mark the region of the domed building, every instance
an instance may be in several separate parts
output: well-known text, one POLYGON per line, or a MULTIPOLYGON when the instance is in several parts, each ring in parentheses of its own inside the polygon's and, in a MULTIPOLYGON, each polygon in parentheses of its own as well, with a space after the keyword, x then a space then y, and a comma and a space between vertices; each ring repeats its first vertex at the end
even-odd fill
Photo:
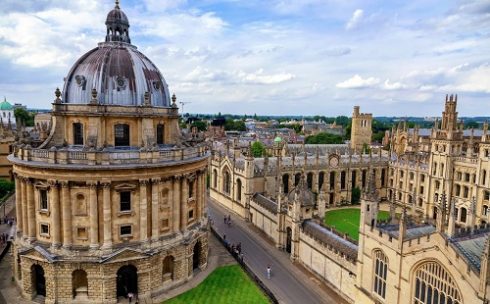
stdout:
POLYGON ((195 271, 206 267, 208 251, 205 193, 208 152, 197 139, 187 140, 180 134, 179 115, 175 96, 170 97, 167 84, 156 66, 130 42, 128 19, 116 0, 116 7, 106 16, 107 35, 105 41, 78 59, 66 78, 63 91, 56 90, 56 98, 53 104, 51 126, 47 139, 37 148, 26 145, 16 146, 10 158, 16 180, 17 232, 13 247, 15 279, 26 299, 44 298, 45 303, 116 303, 132 293, 143 299, 149 299, 191 279, 195 271))

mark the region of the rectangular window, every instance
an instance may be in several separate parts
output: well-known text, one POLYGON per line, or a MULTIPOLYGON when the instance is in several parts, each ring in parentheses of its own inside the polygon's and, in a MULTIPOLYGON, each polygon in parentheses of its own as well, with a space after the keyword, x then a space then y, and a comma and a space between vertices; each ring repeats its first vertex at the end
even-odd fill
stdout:
POLYGON ((490 191, 484 191, 484 200, 488 201, 489 199, 490 201, 490 191))
POLYGON ((188 220, 193 220, 194 216, 194 214, 193 210, 190 210, 188 213, 188 220))
POLYGON ((465 173, 465 181, 468 182, 470 181, 470 174, 469 173, 465 173))
POLYGON ((77 230, 77 235, 78 239, 87 239, 88 237, 87 233, 87 229, 84 227, 78 227, 77 230))
POLYGON ((420 186, 420 194, 424 194, 424 186, 420 186))
POLYGON ((162 219, 161 224, 161 228, 164 229, 168 228, 169 226, 169 219, 162 219))
POLYGON ((40 209, 43 210, 48 210, 48 195, 47 190, 41 189, 43 190, 39 190, 40 204, 40 209))
POLYGON ((120 235, 123 236, 127 236, 132 234, 132 226, 130 225, 126 225, 124 226, 120 226, 120 235))
POLYGON ((83 124, 81 123, 73 123, 73 144, 76 145, 82 145, 84 144, 83 129, 83 124))
POLYGON ((346 187, 346 175, 345 171, 342 171, 341 174, 341 188, 343 191, 346 187))
POLYGON ((116 148, 118 146, 130 146, 130 132, 129 125, 125 124, 116 124, 114 128, 115 144, 116 148))
POLYGON ((46 224, 41 224, 40 227, 41 227, 40 232, 41 235, 49 235, 49 226, 46 224))
POLYGON ((131 211, 131 192, 129 191, 123 191, 125 192, 120 192, 120 211, 122 212, 127 211, 131 211))
POLYGON ((165 143, 164 136, 164 125, 162 124, 158 124, 157 127, 157 135, 156 133, 157 140, 157 144, 161 145, 165 143))
POLYGON ((188 198, 192 198, 194 195, 194 181, 189 181, 188 184, 188 198))
POLYGON ((421 182, 425 182, 425 176, 423 173, 420 177, 421 182))

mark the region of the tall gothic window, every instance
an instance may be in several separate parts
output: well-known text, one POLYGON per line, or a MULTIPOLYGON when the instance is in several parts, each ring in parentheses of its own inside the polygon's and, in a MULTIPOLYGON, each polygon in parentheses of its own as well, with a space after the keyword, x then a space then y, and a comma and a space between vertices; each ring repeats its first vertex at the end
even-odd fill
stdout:
POLYGON ((294 184, 296 187, 299 183, 301 178, 301 174, 299 173, 298 172, 295 176, 294 180, 294 184))
POLYGON ((40 203, 40 209, 43 210, 48 210, 48 195, 47 190, 43 189, 41 189, 40 191, 39 189, 40 203))
POLYGON ((310 189, 311 190, 313 186, 313 172, 312 174, 311 172, 307 174, 307 183, 308 189, 310 189))
POLYGON ((164 125, 162 124, 158 124, 157 127, 157 132, 156 136, 157 138, 156 140, 158 145, 164 144, 164 125))
POLYGON ((73 144, 76 145, 82 145, 84 144, 83 131, 83 124, 81 123, 73 123, 73 144))
POLYGON ((341 173, 341 188, 342 190, 346 188, 346 173, 347 172, 343 171, 341 173))
POLYGON ((459 209, 461 210, 460 217, 460 221, 464 223, 466 223, 467 217, 467 209, 463 207, 459 209))
POLYGON ((230 193, 230 175, 228 171, 225 171, 223 175, 223 191, 228 194, 230 193))
POLYGON ((374 274, 373 291, 379 296, 384 299, 386 294, 386 282, 388 265, 388 261, 386 257, 381 250, 377 250, 374 255, 375 260, 374 263, 374 274))
POLYGON ((320 172, 319 175, 318 181, 319 185, 319 190, 322 190, 323 185, 325 177, 325 173, 324 172, 320 172))
POLYGON ((414 288, 413 302, 415 304, 437 304, 441 303, 448 304, 458 304, 462 303, 460 294, 453 278, 446 270, 446 269, 436 262, 426 262, 416 269, 415 274, 414 288))
POLYGON ((335 186, 335 172, 333 171, 331 172, 330 173, 330 190, 333 190, 335 186))
POLYGON ((283 181, 283 190, 284 194, 290 193, 289 192, 289 176, 288 174, 284 174, 282 179, 283 181))
POLYGON ((116 148, 118 146, 130 146, 130 130, 129 125, 125 124, 116 124, 114 128, 115 144, 116 148))
POLYGON ((217 188, 217 183, 218 175, 217 170, 214 170, 213 173, 213 187, 216 188, 217 188))

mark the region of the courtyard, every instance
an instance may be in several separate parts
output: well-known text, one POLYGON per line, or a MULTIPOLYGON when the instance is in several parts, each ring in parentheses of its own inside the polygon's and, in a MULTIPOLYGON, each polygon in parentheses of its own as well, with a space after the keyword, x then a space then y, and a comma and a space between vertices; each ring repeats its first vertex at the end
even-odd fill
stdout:
MULTIPOLYGON (((360 211, 359 208, 347 208, 343 209, 339 209, 328 211, 325 214, 324 222, 327 226, 335 228, 339 232, 345 233, 351 238, 357 241, 359 238, 360 211)), ((380 210, 378 213, 378 220, 387 220, 389 217, 389 212, 380 210)))
POLYGON ((238 303, 249 303, 254 304, 269 303, 268 299, 240 267, 239 265, 229 265, 218 268, 213 272, 200 284, 196 287, 174 298, 163 303, 168 304, 192 303, 213 304, 238 303))

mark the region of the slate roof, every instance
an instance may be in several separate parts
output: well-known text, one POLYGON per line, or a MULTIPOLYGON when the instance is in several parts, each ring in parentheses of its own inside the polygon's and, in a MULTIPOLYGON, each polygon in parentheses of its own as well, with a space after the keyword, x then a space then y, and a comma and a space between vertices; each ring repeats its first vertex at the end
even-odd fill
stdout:
POLYGON ((268 210, 270 212, 274 214, 277 214, 277 203, 274 201, 266 197, 259 193, 255 193, 253 196, 253 200, 261 206, 268 210))
POLYGON ((310 236, 319 242, 327 246, 331 246, 336 249, 343 254, 349 259, 355 261, 357 258, 358 246, 343 238, 337 235, 331 231, 317 223, 311 220, 308 220, 303 223, 303 231, 310 236))

